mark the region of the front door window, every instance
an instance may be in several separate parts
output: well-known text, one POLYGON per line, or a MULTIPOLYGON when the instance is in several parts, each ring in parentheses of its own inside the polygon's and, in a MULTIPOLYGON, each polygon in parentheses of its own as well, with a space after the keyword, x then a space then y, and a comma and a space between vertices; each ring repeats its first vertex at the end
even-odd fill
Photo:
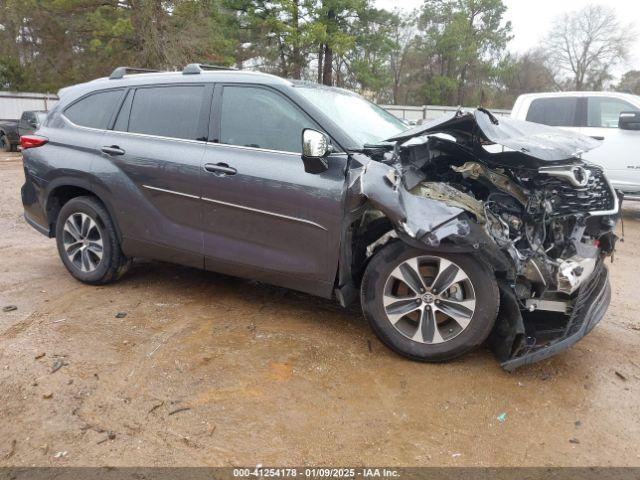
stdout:
POLYGON ((621 99, 606 97, 590 97, 588 100, 588 113, 587 126, 601 128, 617 128, 619 119, 620 113, 624 111, 638 111, 639 109, 633 105, 621 99))
POLYGON ((223 92, 221 116, 220 143, 248 147, 286 152, 301 153, 301 136, 304 128, 319 128, 297 106, 276 92, 264 88, 237 86, 225 86, 223 92))

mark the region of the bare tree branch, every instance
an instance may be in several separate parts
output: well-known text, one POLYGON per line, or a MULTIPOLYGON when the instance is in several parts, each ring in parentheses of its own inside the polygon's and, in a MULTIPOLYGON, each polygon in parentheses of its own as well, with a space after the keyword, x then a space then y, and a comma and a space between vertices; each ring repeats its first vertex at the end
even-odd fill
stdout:
POLYGON ((614 66, 625 61, 629 55, 629 47, 633 41, 634 32, 631 25, 621 25, 612 8, 600 5, 590 4, 579 11, 561 15, 554 22, 544 44, 548 54, 548 66, 553 69, 558 69, 568 87, 578 90, 602 88, 602 83, 610 76, 607 72, 614 66))

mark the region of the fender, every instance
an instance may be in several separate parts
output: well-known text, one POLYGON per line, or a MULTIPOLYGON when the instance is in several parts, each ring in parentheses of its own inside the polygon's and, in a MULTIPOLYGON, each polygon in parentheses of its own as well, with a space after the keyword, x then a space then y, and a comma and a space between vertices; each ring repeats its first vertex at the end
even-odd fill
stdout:
MULTIPOLYGON (((439 200, 413 194, 405 188, 400 172, 388 165, 375 161, 364 155, 354 153, 355 166, 350 172, 349 192, 352 197, 359 198, 365 197, 373 206, 385 214, 392 223, 400 239, 411 246, 432 251, 441 251, 470 253, 487 263, 496 271, 510 271, 513 265, 482 227, 471 218, 468 209, 439 200)), ((352 204, 359 203, 353 200, 352 204)))
MULTIPOLYGON (((49 204, 52 194, 56 189, 66 187, 77 187, 86 190, 96 197, 106 208, 114 224, 119 241, 122 241, 122 233, 115 214, 115 210, 110 202, 105 200, 105 197, 96 192, 96 184, 95 179, 86 177, 66 176, 61 176, 49 181, 43 193, 44 199, 43 198, 44 211, 48 219, 49 204)), ((50 226, 50 237, 54 236, 51 226, 54 222, 49 220, 50 226)))

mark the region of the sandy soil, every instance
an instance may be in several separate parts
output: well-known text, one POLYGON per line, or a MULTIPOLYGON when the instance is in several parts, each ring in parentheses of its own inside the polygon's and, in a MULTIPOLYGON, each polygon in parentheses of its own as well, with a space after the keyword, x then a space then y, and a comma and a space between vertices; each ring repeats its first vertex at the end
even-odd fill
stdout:
POLYGON ((0 306, 15 305, 17 310, 0 313, 0 465, 112 465, 221 466, 266 464, 287 465, 317 464, 332 465, 584 466, 589 465, 640 466, 640 297, 639 292, 640 204, 625 209, 626 240, 620 244, 612 269, 613 301, 604 321, 577 346, 545 362, 507 374, 488 351, 480 350, 450 364, 428 365, 409 362, 390 352, 375 338, 357 310, 344 311, 334 303, 298 293, 233 278, 155 262, 138 262, 122 282, 106 287, 86 287, 70 277, 59 260, 55 244, 24 223, 19 190, 24 178, 19 155, 0 156, 0 306), (506 412, 503 424, 496 418, 506 412))

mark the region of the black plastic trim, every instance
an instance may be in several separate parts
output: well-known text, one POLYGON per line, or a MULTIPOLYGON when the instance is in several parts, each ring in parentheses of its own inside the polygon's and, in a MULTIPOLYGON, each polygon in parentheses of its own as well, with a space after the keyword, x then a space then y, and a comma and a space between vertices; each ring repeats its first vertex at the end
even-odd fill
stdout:
POLYGON ((541 348, 519 357, 504 362, 500 365, 507 371, 512 371, 522 366, 531 364, 548 358, 562 351, 567 349, 576 343, 589 333, 603 318, 610 303, 611 297, 611 289, 609 279, 609 273, 604 264, 601 268, 605 271, 597 271, 594 275, 602 275, 605 277, 594 280, 601 284, 598 289, 593 292, 589 298, 584 300, 589 306, 582 319, 582 323, 578 331, 546 347, 541 348))

